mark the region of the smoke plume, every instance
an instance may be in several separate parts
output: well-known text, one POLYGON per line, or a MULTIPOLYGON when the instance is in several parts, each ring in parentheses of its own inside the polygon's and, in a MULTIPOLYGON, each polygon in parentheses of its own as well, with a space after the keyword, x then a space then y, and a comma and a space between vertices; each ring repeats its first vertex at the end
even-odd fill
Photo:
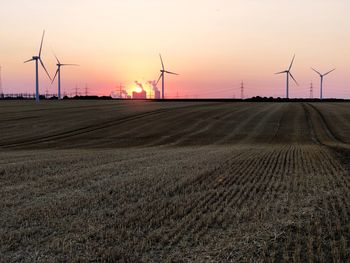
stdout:
POLYGON ((151 85, 152 88, 154 92, 159 91, 159 90, 156 85, 156 80, 152 80, 147 82, 150 86, 151 85))
POLYGON ((142 83, 141 83, 137 81, 135 81, 135 84, 138 86, 143 90, 144 90, 142 83))

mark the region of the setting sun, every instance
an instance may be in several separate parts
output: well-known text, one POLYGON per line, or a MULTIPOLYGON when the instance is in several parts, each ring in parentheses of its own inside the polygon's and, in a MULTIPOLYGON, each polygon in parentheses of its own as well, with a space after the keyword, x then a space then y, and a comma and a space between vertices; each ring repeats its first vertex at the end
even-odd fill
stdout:
POLYGON ((134 91, 138 93, 140 93, 144 90, 142 88, 138 86, 139 87, 135 87, 134 91))

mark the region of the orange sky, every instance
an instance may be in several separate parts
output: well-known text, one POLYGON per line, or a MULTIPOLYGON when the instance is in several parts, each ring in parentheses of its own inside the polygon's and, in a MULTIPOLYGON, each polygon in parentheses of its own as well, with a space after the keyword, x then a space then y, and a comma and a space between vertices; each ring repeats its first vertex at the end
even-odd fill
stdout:
MULTIPOLYGON (((273 74, 287 68, 294 53, 296 58, 292 72, 300 84, 299 88, 291 84, 290 93, 291 97, 308 97, 310 82, 313 81, 315 86, 314 97, 319 95, 319 77, 310 70, 311 66, 325 72, 333 68, 338 69, 325 79, 324 90, 325 97, 350 98, 350 90, 347 83, 350 79, 350 18, 347 13, 350 8, 350 2, 346 0, 310 0, 306 1, 268 0, 186 0, 169 1, 165 0, 112 0, 90 1, 76 0, 52 1, 36 0, 32 1, 12 0, 1 4, 0 15, 1 19, 0 34, 0 64, 2 68, 3 88, 5 93, 18 92, 34 92, 34 63, 23 64, 23 61, 36 54, 39 46, 42 29, 47 29, 43 52, 43 59, 52 76, 55 71, 55 61, 52 53, 53 49, 63 63, 76 63, 82 65, 78 68, 63 68, 62 73, 62 87, 64 92, 72 93, 77 84, 82 93, 87 83, 90 94, 109 95, 120 82, 131 91, 135 86, 135 80, 145 83, 158 78, 160 66, 158 54, 162 53, 168 70, 177 72, 181 76, 166 76, 166 97, 222 97, 240 97, 239 85, 241 81, 245 81, 245 96, 285 96, 285 76, 273 74)), ((56 82, 52 85, 40 70, 40 89, 43 94, 47 88, 50 93, 56 92, 56 82)))

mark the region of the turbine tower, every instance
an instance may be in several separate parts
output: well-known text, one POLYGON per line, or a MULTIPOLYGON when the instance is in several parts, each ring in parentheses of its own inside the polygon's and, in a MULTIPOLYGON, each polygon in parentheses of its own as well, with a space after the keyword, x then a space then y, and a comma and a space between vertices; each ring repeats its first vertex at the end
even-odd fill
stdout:
POLYGON ((33 56, 32 59, 30 59, 24 62, 25 63, 32 61, 35 61, 36 65, 36 92, 35 99, 36 97, 36 102, 39 102, 40 98, 39 97, 39 75, 38 70, 39 72, 39 66, 38 62, 40 62, 41 65, 45 71, 50 80, 51 80, 51 78, 46 68, 45 67, 43 62, 41 58, 41 55, 43 43, 45 33, 45 29, 43 32, 41 43, 40 46, 39 53, 37 56, 33 56))
POLYGON ((295 56, 296 55, 294 55, 291 63, 288 69, 287 70, 276 73, 274 74, 284 74, 285 72, 286 76, 286 97, 288 100, 289 96, 289 76, 293 79, 296 84, 299 85, 298 83, 290 72, 294 62, 295 56))
POLYGON ((324 74, 322 74, 318 71, 313 68, 310 68, 314 71, 319 75, 321 80, 320 85, 320 100, 324 99, 323 98, 323 80, 325 76, 329 74, 335 70, 337 69, 334 69, 324 74))
POLYGON ((76 64, 61 64, 59 60, 55 54, 55 57, 57 61, 57 69, 54 77, 52 81, 52 83, 53 83, 57 75, 58 77, 58 98, 60 101, 61 97, 61 67, 66 66, 80 66, 76 64))
POLYGON ((160 71, 161 73, 157 82, 156 85, 159 83, 160 79, 162 79, 162 98, 164 101, 164 95, 165 73, 166 73, 174 75, 178 75, 180 74, 175 73, 165 70, 164 64, 162 58, 161 54, 160 53, 160 58, 162 66, 162 69, 160 71))

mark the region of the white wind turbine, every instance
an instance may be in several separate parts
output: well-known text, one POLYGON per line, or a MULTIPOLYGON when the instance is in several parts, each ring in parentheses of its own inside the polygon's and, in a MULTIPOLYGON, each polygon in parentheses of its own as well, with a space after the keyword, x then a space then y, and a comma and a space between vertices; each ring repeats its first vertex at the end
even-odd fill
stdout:
POLYGON ((43 32, 40 48, 39 50, 39 54, 37 56, 33 56, 32 59, 30 59, 24 62, 25 63, 32 61, 35 61, 36 63, 36 92, 35 99, 36 97, 36 102, 39 102, 40 98, 39 97, 39 75, 38 70, 39 72, 39 67, 38 62, 40 61, 41 66, 42 66, 50 80, 51 80, 51 78, 46 68, 45 67, 43 62, 41 58, 41 55, 43 43, 45 33, 45 29, 43 32))
POLYGON ((58 77, 58 99, 61 99, 61 67, 66 66, 80 66, 76 64, 62 64, 59 60, 55 54, 55 57, 57 61, 57 69, 54 77, 52 81, 52 83, 53 83, 56 77, 57 75, 58 77))
POLYGON ((310 68, 314 71, 319 75, 321 79, 320 86, 320 98, 322 101, 323 97, 323 80, 325 76, 336 70, 336 69, 331 70, 324 74, 322 74, 318 71, 313 68, 310 68))
POLYGON ((175 73, 165 70, 164 64, 162 58, 161 54, 160 57, 161 62, 162 66, 162 69, 160 71, 161 73, 157 82, 156 81, 156 86, 159 82, 161 78, 162 80, 162 98, 164 101, 164 94, 165 78, 165 73, 176 75, 180 75, 176 73, 175 73))
POLYGON ((287 70, 276 73, 274 74, 281 74, 285 73, 286 75, 286 97, 288 100, 289 96, 289 76, 293 79, 296 84, 299 85, 298 83, 290 72, 294 62, 295 56, 296 55, 294 55, 291 63, 288 69, 287 70))

